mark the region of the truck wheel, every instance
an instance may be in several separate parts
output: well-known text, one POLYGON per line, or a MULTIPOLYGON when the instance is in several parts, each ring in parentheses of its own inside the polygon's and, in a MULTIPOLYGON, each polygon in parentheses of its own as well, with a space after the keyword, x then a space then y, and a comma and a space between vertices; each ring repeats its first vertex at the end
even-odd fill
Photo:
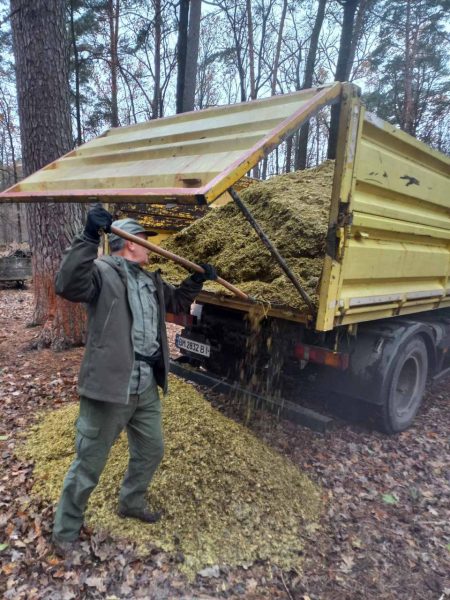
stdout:
POLYGON ((410 339, 402 349, 398 352, 384 404, 382 407, 381 424, 384 431, 390 434, 407 429, 412 423, 419 409, 424 393, 427 378, 428 366, 428 355, 425 343, 421 337, 417 336, 410 339))

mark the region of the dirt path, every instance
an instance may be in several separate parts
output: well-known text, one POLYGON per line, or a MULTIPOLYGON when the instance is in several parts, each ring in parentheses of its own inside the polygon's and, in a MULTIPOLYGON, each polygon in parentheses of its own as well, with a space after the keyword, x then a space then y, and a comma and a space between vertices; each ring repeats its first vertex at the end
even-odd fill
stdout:
MULTIPOLYGON (((326 508, 320 529, 311 530, 302 573, 283 573, 274 565, 260 564, 244 569, 228 569, 225 565, 190 584, 177 571, 176 558, 161 552, 144 561, 139 559, 132 542, 116 542, 95 531, 84 531, 82 551, 73 563, 66 564, 53 556, 49 542, 53 508, 30 495, 33 479, 32 465, 15 459, 14 451, 24 429, 35 421, 39 413, 76 400, 76 380, 82 348, 56 354, 48 350, 31 352, 25 349, 38 330, 25 328, 31 313, 31 295, 28 291, 0 290, 0 454, 0 595, 6 599, 59 599, 110 598, 186 599, 228 598, 308 600, 373 599, 422 599, 443 600, 450 597, 450 441, 450 392, 448 380, 430 390, 414 428, 395 437, 387 437, 358 425, 342 424, 335 431, 322 435, 285 421, 277 422, 267 415, 251 424, 254 431, 270 445, 287 456, 323 487, 326 508)), ((232 418, 240 418, 224 397, 215 396, 212 401, 232 418)))

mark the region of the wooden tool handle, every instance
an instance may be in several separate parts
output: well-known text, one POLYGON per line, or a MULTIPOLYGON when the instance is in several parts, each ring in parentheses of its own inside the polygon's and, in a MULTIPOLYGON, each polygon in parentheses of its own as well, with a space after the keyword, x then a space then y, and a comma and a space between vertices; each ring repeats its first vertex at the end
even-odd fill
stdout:
MULTIPOLYGON (((111 225, 111 232, 120 237, 138 244, 156 253, 177 263, 187 270, 194 271, 204 274, 205 270, 199 265, 147 241, 140 237, 124 231, 111 225)), ((220 277, 217 277, 216 281, 241 299, 246 300, 250 299, 248 295, 227 281, 220 277)))

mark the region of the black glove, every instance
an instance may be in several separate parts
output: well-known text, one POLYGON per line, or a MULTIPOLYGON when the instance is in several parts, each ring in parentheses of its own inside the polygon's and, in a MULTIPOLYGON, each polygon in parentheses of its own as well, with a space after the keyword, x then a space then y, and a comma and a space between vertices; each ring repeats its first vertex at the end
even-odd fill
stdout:
POLYGON ((96 206, 88 211, 84 232, 88 237, 94 240, 100 240, 100 235, 99 230, 103 229, 106 233, 110 233, 111 229, 111 225, 113 218, 111 214, 101 206, 96 206))
POLYGON ((191 277, 192 280, 197 283, 203 283, 207 280, 213 280, 217 279, 217 273, 215 267, 209 264, 199 263, 199 265, 204 269, 204 273, 195 272, 191 277))

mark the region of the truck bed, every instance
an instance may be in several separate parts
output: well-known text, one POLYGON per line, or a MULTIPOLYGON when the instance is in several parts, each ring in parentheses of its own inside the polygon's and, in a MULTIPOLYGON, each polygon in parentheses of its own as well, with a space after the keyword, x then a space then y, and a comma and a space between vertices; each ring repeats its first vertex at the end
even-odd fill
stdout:
MULTIPOLYGON (((365 112, 363 107, 356 103, 350 104, 347 128, 341 132, 340 153, 336 163, 330 208, 328 242, 320 281, 316 315, 312 315, 304 308, 267 304, 267 314, 284 319, 311 324, 317 331, 326 331, 340 325, 345 325, 450 306, 450 286, 448 279, 450 260, 450 159, 385 122, 365 112)), ((236 299, 225 293, 206 292, 201 293, 200 301, 249 312, 253 304, 236 299)))
MULTIPOLYGON (((330 211, 328 244, 321 278, 317 315, 308 314, 307 310, 272 305, 267 307, 269 315, 298 322, 310 323, 317 331, 327 331, 336 327, 394 316, 411 314, 450 306, 450 158, 436 151, 384 121, 370 114, 353 102, 349 107, 350 117, 346 131, 341 131, 340 154, 336 164, 330 211)), ((224 295, 203 292, 200 301, 246 311, 253 305, 224 295)))

